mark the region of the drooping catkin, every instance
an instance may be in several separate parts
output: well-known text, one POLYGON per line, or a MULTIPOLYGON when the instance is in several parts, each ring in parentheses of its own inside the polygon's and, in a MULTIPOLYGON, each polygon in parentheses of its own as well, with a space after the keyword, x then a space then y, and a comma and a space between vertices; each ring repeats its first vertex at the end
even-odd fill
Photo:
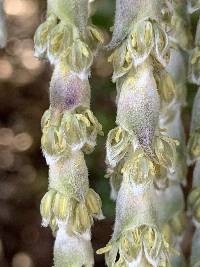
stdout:
POLYGON ((91 153, 95 148, 97 135, 102 135, 102 127, 90 109, 90 85, 88 80, 91 65, 99 44, 103 42, 102 35, 99 30, 90 23, 88 14, 89 4, 88 0, 48 0, 47 15, 46 21, 39 26, 35 35, 35 54, 40 57, 45 57, 54 65, 54 69, 49 91, 50 101, 50 108, 44 113, 41 124, 42 128, 42 138, 41 142, 44 155, 49 166, 49 190, 44 196, 41 202, 41 213, 43 220, 43 226, 50 226, 53 232, 56 237, 54 249, 54 263, 55 267, 80 267, 85 266, 90 267, 94 264, 90 230, 95 218, 101 219, 103 217, 101 209, 101 200, 98 194, 94 190, 89 187, 88 172, 84 157, 84 153, 91 153))
POLYGON ((105 248, 99 250, 98 253, 105 253, 108 267, 149 266, 170 266, 171 249, 175 244, 172 226, 177 231, 182 230, 178 224, 182 218, 182 212, 184 208, 183 194, 179 184, 186 177, 176 178, 174 174, 177 170, 176 166, 178 161, 177 150, 178 142, 174 133, 160 127, 160 113, 163 108, 163 102, 167 106, 176 101, 178 90, 175 86, 167 68, 170 57, 171 36, 167 33, 172 23, 173 10, 169 9, 168 1, 161 1, 117 0, 116 5, 116 14, 112 40, 107 47, 114 49, 110 59, 114 68, 113 79, 117 87, 117 127, 109 132, 107 143, 107 152, 108 176, 111 180, 112 196, 116 201, 116 218, 113 236, 111 240, 105 248), (169 134, 174 134, 174 140, 169 134), (171 200, 173 195, 173 204, 171 200))
POLYGON ((172 30, 170 33, 171 53, 170 60, 166 69, 170 75, 169 80, 163 84, 165 92, 174 90, 174 96, 170 102, 162 101, 159 122, 159 126, 164 129, 168 135, 179 141, 179 146, 177 147, 175 161, 175 169, 173 173, 171 173, 169 171, 161 173, 167 178, 169 188, 159 191, 160 200, 163 205, 162 213, 165 219, 165 223, 164 227, 166 227, 166 222, 170 228, 173 248, 175 249, 177 253, 172 253, 170 259, 172 267, 185 266, 186 262, 181 249, 181 245, 185 231, 186 224, 185 201, 181 185, 185 185, 187 181, 187 154, 185 133, 182 121, 182 108, 186 105, 187 95, 187 66, 188 56, 186 56, 186 52, 190 47, 191 39, 189 18, 187 14, 187 1, 173 1, 173 13, 171 22, 172 30))
MULTIPOLYGON (((200 113, 200 89, 198 88, 194 101, 192 113, 192 117, 190 131, 190 137, 188 143, 188 155, 189 161, 188 159, 189 164, 195 164, 193 175, 193 179, 192 190, 188 198, 188 204, 190 213, 193 219, 194 224, 196 228, 193 238, 191 253, 190 264, 191 267, 199 266, 200 262, 200 257, 199 253, 200 247, 200 229, 199 225, 200 221, 200 164, 200 138, 199 129, 200 121, 199 117, 200 113)), ((199 88, 200 84, 200 58, 199 54, 200 50, 200 17, 197 23, 197 27, 195 39, 194 46, 190 53, 189 70, 189 78, 190 82, 196 84, 199 88)), ((200 1, 188 1, 188 10, 191 15, 196 12, 199 18, 200 10, 200 1)))

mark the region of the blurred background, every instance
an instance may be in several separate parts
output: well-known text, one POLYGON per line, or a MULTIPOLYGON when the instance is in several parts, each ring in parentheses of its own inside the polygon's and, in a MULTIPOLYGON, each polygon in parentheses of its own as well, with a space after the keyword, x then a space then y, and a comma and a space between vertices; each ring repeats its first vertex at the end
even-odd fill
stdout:
MULTIPOLYGON (((48 96, 48 88, 52 70, 51 66, 46 62, 41 62, 33 56, 33 36, 37 27, 45 18, 46 0, 5 0, 5 10, 7 18, 8 38, 8 43, 5 49, 0 50, 0 267, 52 267, 53 238, 50 229, 42 228, 39 209, 40 201, 47 189, 47 183, 48 169, 40 149, 40 141, 41 135, 40 122, 42 115, 49 105, 48 96)), ((115 86, 111 81, 112 67, 107 63, 106 53, 101 50, 93 65, 91 81, 92 91, 92 109, 103 126, 105 136, 98 139, 98 144, 94 153, 87 157, 91 185, 101 196, 103 203, 103 210, 106 217, 106 221, 94 223, 93 232, 93 245, 95 250, 105 245, 110 238, 115 211, 115 205, 109 198, 109 181, 105 177, 105 142, 108 131, 114 127, 116 110, 115 103, 115 86)), ((109 40, 109 30, 113 23, 115 0, 97 0, 98 10, 93 18, 93 23, 100 27, 105 33, 105 39, 109 40)), ((187 131, 189 124, 191 106, 196 89, 190 86, 188 98, 189 103, 184 112, 184 120, 187 131)), ((97 256, 95 266, 104 266, 103 257, 97 256)))

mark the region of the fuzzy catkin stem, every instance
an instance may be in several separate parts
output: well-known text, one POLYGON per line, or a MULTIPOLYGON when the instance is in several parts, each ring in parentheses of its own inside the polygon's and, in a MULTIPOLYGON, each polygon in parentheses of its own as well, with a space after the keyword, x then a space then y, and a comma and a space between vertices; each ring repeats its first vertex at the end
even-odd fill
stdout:
POLYGON ((49 166, 49 189, 42 199, 40 208, 44 226, 50 226, 56 238, 54 249, 54 263, 55 267, 80 267, 85 266, 92 267, 94 263, 90 230, 95 218, 101 219, 103 217, 101 209, 101 200, 97 193, 89 187, 88 172, 84 157, 84 153, 91 153, 96 145, 96 139, 98 134, 102 134, 102 127, 90 109, 90 85, 88 79, 93 58, 98 45, 102 40, 101 33, 88 22, 88 10, 89 4, 87 0, 48 0, 48 13, 46 21, 38 27, 35 36, 35 47, 36 55, 47 58, 55 66, 50 86, 50 108, 44 113, 41 124, 43 133, 41 142, 44 155, 49 166))
POLYGON ((167 65, 170 51, 169 44, 169 36, 166 31, 166 14, 170 13, 165 1, 151 1, 127 0, 123 1, 119 0, 116 3, 116 15, 112 40, 108 47, 114 49, 110 59, 114 66, 113 81, 117 83, 117 127, 110 131, 107 142, 107 152, 108 174, 111 179, 112 195, 117 198, 116 218, 114 231, 112 239, 106 247, 98 252, 105 252, 108 267, 127 266, 143 266, 145 261, 145 266, 170 266, 169 257, 169 245, 173 245, 170 236, 171 230, 170 219, 183 208, 183 200, 182 193, 179 187, 173 187, 163 195, 160 188, 165 189, 169 183, 165 182, 169 179, 168 175, 175 169, 176 149, 177 142, 168 136, 164 130, 159 129, 159 116, 163 102, 170 103, 175 97, 172 79, 164 67, 167 65), (177 209, 173 209, 174 203, 170 203, 171 193, 179 194, 175 201, 177 209), (171 205, 166 215, 163 211, 165 205, 171 205), (157 205, 162 200, 163 205, 157 205), (165 173, 163 177, 160 173, 165 173))

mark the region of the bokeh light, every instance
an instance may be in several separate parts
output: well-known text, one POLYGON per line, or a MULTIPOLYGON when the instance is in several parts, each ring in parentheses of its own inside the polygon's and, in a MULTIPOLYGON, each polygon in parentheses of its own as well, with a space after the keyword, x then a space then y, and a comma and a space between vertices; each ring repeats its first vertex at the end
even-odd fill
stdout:
POLYGON ((13 257, 12 263, 12 267, 34 267, 31 257, 27 254, 22 252, 18 253, 13 257))
POLYGON ((29 17, 34 15, 37 11, 37 7, 36 2, 29 0, 5 0, 4 8, 7 15, 18 16, 24 16, 28 18, 29 17))
POLYGON ((13 68, 11 63, 6 59, 0 59, 0 79, 9 79, 13 73, 13 68))

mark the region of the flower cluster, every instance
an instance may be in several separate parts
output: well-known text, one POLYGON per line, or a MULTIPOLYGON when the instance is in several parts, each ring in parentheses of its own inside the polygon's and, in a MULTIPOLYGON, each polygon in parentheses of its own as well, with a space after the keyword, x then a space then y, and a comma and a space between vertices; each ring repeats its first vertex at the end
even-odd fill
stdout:
POLYGON ((123 178, 117 198, 116 213, 116 220, 114 229, 114 233, 112 238, 105 248, 99 250, 98 253, 106 253, 106 262, 108 266, 118 267, 119 266, 166 266, 168 259, 168 249, 169 249, 167 241, 162 234, 157 223, 156 216, 157 208, 154 187, 152 181, 142 184, 137 184, 128 178, 123 178))
POLYGON ((52 64, 58 63, 64 67, 65 71, 69 70, 76 73, 83 73, 88 71, 93 61, 94 54, 99 43, 103 43, 103 39, 102 35, 98 29, 92 25, 88 25, 88 0, 79 1, 77 0, 58 0, 54 1, 48 0, 48 9, 47 18, 45 22, 39 26, 36 32, 34 42, 35 40, 35 55, 41 57, 47 57, 52 64))
POLYGON ((103 219, 101 208, 101 200, 98 194, 94 190, 89 187, 88 172, 84 157, 84 153, 88 154, 92 152, 96 144, 97 135, 102 135, 102 127, 90 109, 90 85, 88 79, 90 72, 90 68, 95 54, 99 45, 103 41, 101 33, 94 26, 89 23, 89 2, 86 0, 48 0, 48 9, 46 21, 38 27, 35 36, 35 54, 40 57, 46 58, 55 66, 50 86, 50 108, 44 113, 41 124, 42 128, 42 138, 41 142, 44 155, 49 166, 49 190, 44 196, 41 202, 41 213, 43 220, 43 226, 50 226, 56 237, 54 252, 54 263, 55 267, 69 266, 72 267, 93 266, 93 253, 90 240, 91 238, 90 229, 93 223, 94 218, 103 219))
MULTIPOLYGON (((114 68, 113 79, 117 86, 117 115, 116 122, 118 126, 109 133, 107 141, 107 158, 108 170, 107 175, 110 179, 112 191, 111 195, 116 201, 116 218, 113 237, 106 247, 97 252, 106 254, 106 262, 109 267, 148 266, 169 266, 178 260, 183 265, 183 259, 181 255, 176 257, 171 251, 172 247, 180 251, 180 238, 183 233, 185 217, 184 210, 184 199, 181 184, 185 181, 187 172, 186 165, 186 149, 183 126, 181 120, 181 110, 186 101, 186 75, 187 71, 181 49, 189 45, 189 40, 183 39, 179 40, 180 21, 183 20, 184 15, 177 11, 181 8, 186 12, 186 2, 172 5, 167 1, 157 1, 119 0, 116 3, 117 8, 112 40, 107 47, 114 50, 109 59, 114 68), (169 30, 172 25, 176 25, 175 30, 169 30)), ((186 35, 188 25, 181 25, 186 35)))
POLYGON ((184 50, 189 49, 191 38, 188 32, 190 28, 188 17, 186 15, 186 11, 187 5, 186 1, 173 1, 172 30, 170 34, 171 52, 170 60, 166 68, 174 84, 174 96, 170 102, 162 101, 162 105, 159 120, 159 126, 165 129, 166 133, 173 138, 175 138, 179 143, 176 150, 175 162, 174 166, 175 166, 173 173, 168 170, 162 171, 161 175, 168 179, 168 188, 159 192, 160 199, 160 203, 163 203, 160 213, 162 217, 163 224, 166 223, 171 230, 171 243, 173 247, 178 253, 174 253, 170 256, 171 266, 185 266, 186 261, 181 250, 181 244, 184 235, 186 223, 185 203, 181 185, 186 185, 187 175, 187 152, 185 132, 182 121, 182 108, 186 105, 187 93, 187 88, 186 84, 187 80, 187 59, 184 50), (184 25, 180 22, 184 20, 184 25))

